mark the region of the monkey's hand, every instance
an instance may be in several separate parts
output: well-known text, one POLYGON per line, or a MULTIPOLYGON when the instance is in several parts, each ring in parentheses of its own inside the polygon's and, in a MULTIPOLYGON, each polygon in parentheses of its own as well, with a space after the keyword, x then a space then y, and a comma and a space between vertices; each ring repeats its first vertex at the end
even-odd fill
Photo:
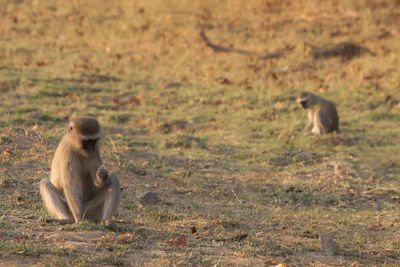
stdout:
POLYGON ((103 168, 99 168, 97 171, 96 175, 98 179, 103 180, 101 181, 106 181, 108 178, 108 174, 107 170, 106 170, 103 168))
POLYGON ((100 187, 104 187, 108 185, 108 175, 109 177, 107 170, 106 170, 103 168, 98 168, 97 172, 96 173, 96 180, 95 182, 96 186, 100 187))

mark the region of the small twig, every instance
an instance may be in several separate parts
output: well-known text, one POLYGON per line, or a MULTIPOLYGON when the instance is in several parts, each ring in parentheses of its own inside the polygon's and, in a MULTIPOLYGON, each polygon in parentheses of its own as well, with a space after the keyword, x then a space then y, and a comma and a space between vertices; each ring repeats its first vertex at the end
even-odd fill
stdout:
POLYGON ((115 143, 112 138, 108 138, 108 139, 112 146, 114 151, 118 151, 116 147, 115 143))
POLYGON ((214 240, 218 242, 233 241, 241 241, 245 239, 246 237, 247 239, 248 234, 246 233, 244 234, 240 234, 230 238, 224 238, 216 239, 214 240))
POLYGON ((254 55, 261 58, 262 59, 267 59, 278 58, 284 55, 284 53, 282 52, 276 52, 263 54, 255 51, 244 50, 242 49, 230 48, 218 45, 212 43, 205 34, 204 31, 201 31, 200 35, 206 44, 206 45, 210 47, 216 51, 223 52, 230 52, 243 54, 250 55, 254 55))
POLYGON ((234 191, 233 189, 231 190, 237 200, 241 203, 242 203, 242 202, 238 197, 234 191))

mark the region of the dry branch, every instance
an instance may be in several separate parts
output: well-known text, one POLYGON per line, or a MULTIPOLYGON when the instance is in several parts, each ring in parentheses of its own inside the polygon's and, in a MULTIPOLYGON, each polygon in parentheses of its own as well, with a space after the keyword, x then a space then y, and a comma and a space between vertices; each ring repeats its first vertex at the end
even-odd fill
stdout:
POLYGON ((244 54, 249 55, 254 55, 261 58, 262 59, 269 59, 278 58, 284 55, 284 53, 283 52, 279 52, 267 53, 265 54, 254 51, 245 50, 241 49, 230 48, 214 44, 215 43, 210 42, 210 41, 203 31, 201 31, 200 35, 206 44, 206 45, 219 52, 228 52, 244 54))

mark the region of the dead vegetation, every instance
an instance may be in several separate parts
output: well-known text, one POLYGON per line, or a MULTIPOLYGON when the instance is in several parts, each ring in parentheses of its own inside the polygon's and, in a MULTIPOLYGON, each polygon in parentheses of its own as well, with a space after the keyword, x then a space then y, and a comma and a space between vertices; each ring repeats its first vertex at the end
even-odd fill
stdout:
POLYGON ((399 220, 400 188, 399 110, 398 31, 400 13, 398 1, 224 1, 217 4, 213 1, 24 1, 4 0, 0 6, 0 93, 0 265, 59 266, 135 265, 142 266, 274 266, 280 264, 290 266, 400 266, 399 220), (49 176, 51 159, 69 118, 83 113, 96 116, 104 127, 103 159, 108 169, 120 177, 123 194, 115 231, 87 222, 74 225, 43 224, 46 214, 40 200, 38 184, 41 179, 49 176), (317 137, 301 136, 306 120, 295 101, 298 92, 306 90, 316 92, 337 104, 342 134, 317 137), (327 232, 340 249, 321 251, 318 237, 327 232), (155 192, 159 198, 154 205, 140 205, 140 196, 146 192, 155 192), (265 60, 260 57, 264 51, 278 52, 284 55, 265 60), (233 52, 217 53, 209 44, 219 45, 233 52), (198 33, 207 31, 208 45, 198 33), (236 53, 237 48, 257 53, 236 53))

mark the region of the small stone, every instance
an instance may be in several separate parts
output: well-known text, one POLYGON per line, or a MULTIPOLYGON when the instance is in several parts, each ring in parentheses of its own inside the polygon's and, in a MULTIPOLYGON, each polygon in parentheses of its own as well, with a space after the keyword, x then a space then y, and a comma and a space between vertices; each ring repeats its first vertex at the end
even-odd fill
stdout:
POLYGON ((149 191, 141 195, 139 199, 139 202, 144 205, 151 204, 156 204, 160 202, 160 199, 157 193, 149 191))
POLYGON ((118 115, 116 119, 117 119, 117 121, 121 123, 125 123, 130 121, 132 115, 130 114, 121 114, 123 115, 118 115))
POLYGON ((338 254, 339 252, 339 247, 337 244, 329 235, 325 233, 321 233, 319 236, 320 246, 321 251, 331 255, 338 254))

